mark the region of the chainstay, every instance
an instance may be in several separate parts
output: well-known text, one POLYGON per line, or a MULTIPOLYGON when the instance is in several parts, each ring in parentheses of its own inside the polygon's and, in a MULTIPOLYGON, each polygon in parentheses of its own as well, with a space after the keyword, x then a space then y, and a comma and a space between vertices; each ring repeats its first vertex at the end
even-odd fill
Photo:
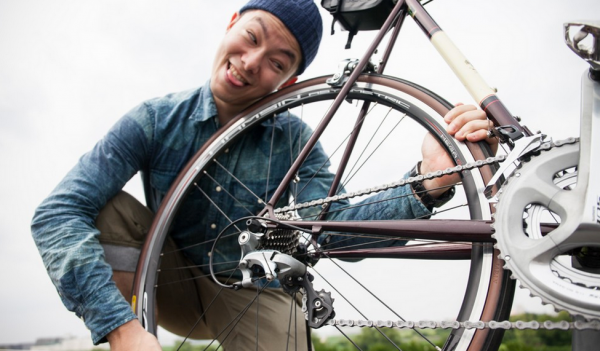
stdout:
POLYGON ((274 213, 278 214, 316 206, 323 206, 335 202, 356 197, 372 194, 423 181, 457 173, 467 170, 484 167, 484 166, 503 161, 506 159, 506 155, 500 155, 493 157, 489 157, 484 160, 480 160, 457 166, 425 174, 398 180, 398 181, 370 188, 366 188, 361 190, 328 197, 321 199, 283 207, 275 209, 274 213))
POLYGON ((404 321, 380 320, 376 321, 370 320, 357 320, 331 319, 324 325, 344 327, 377 328, 417 329, 458 329, 462 328, 469 329, 521 329, 530 329, 537 330, 541 329, 552 330, 569 330, 573 329, 580 330, 600 330, 600 321, 598 320, 569 322, 564 320, 562 321, 545 321, 541 322, 535 321, 517 321, 513 322, 507 321, 491 321, 487 322, 479 321, 467 321, 463 322, 453 321, 404 321))

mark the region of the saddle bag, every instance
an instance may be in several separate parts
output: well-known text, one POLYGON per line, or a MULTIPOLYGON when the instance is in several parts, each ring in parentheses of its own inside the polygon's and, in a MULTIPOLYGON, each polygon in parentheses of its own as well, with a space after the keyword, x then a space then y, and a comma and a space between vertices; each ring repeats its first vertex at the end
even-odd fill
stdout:
POLYGON ((334 26, 336 22, 339 22, 343 28, 349 32, 346 49, 350 48, 353 37, 360 31, 375 30, 379 30, 391 12, 397 1, 398 0, 321 0, 321 6, 333 15, 333 20, 330 34, 334 34, 334 26))

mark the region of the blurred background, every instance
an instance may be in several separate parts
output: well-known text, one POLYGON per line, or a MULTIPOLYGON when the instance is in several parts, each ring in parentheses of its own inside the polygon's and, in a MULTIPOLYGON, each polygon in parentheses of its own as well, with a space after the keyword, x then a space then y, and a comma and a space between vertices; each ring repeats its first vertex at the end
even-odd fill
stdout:
MULTIPOLYGON (((200 0, 143 1, 37 0, 2 0, 0 7, 0 344, 31 342, 38 338, 70 335, 80 337, 90 336, 82 322, 64 308, 46 273, 30 234, 29 224, 35 208, 83 154, 127 111, 146 99, 202 85, 208 79, 214 52, 232 14, 244 4, 243 0, 214 1, 200 0)), ((508 108, 533 130, 540 130, 558 139, 578 135, 580 76, 587 66, 563 44, 562 24, 567 21, 599 18, 600 2, 593 0, 504 0, 436 0, 426 7, 492 87, 496 87, 508 108)), ((466 92, 412 21, 406 21, 401 44, 396 47, 393 64, 389 65, 386 72, 421 84, 453 102, 473 103, 466 92)), ((355 38, 351 50, 343 50, 347 35, 338 29, 335 36, 330 36, 331 17, 324 11, 324 40, 315 62, 300 79, 334 73, 341 58, 360 57, 373 33, 360 33, 355 38)), ((529 298, 527 290, 518 290, 513 311, 551 312, 552 308, 540 304, 538 299, 529 298)), ((142 200, 140 181, 136 176, 126 188, 142 200)))

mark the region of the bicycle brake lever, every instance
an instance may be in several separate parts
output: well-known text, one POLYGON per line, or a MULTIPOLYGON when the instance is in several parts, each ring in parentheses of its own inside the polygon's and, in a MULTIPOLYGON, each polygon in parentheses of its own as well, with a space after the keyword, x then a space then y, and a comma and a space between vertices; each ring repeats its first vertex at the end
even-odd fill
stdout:
POLYGON ((515 161, 522 156, 538 148, 542 143, 543 135, 537 134, 532 136, 524 137, 515 141, 513 150, 508 154, 505 160, 490 180, 486 186, 484 193, 488 200, 491 200, 492 196, 491 196, 493 187, 497 184, 500 178, 515 161))

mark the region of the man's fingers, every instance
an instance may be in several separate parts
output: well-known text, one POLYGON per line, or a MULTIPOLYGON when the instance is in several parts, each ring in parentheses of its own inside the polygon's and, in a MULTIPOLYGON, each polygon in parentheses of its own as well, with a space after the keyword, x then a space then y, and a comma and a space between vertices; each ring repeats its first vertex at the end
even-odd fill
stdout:
POLYGON ((469 127, 469 124, 478 121, 485 122, 484 128, 487 128, 487 118, 485 114, 482 110, 476 109, 471 109, 461 113, 457 116, 453 117, 453 119, 447 127, 447 131, 452 135, 462 130, 463 130, 463 134, 468 134, 464 131, 472 131, 477 129, 473 127, 469 127))
POLYGON ((464 113, 470 111, 478 109, 473 105, 464 105, 461 103, 457 103, 454 108, 449 111, 444 117, 444 121, 449 124, 457 117, 464 113))
POLYGON ((488 134, 487 130, 479 129, 480 130, 473 131, 466 135, 466 140, 470 141, 471 142, 477 142, 479 141, 488 139, 488 134))
POLYGON ((478 141, 486 139, 488 130, 492 128, 493 126, 492 122, 488 120, 475 119, 469 121, 462 126, 459 130, 455 132, 454 136, 457 140, 461 140, 461 141, 466 139, 470 141, 478 141))

